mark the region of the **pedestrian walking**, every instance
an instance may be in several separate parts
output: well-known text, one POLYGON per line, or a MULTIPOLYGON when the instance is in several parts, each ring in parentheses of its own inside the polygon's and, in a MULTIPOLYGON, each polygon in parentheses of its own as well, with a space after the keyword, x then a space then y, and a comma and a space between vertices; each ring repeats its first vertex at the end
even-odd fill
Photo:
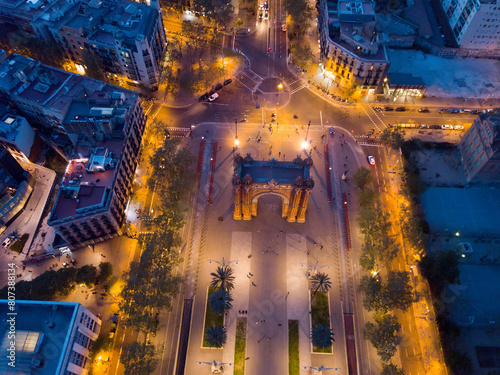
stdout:
POLYGON ((281 152, 279 152, 279 157, 281 157, 281 152))

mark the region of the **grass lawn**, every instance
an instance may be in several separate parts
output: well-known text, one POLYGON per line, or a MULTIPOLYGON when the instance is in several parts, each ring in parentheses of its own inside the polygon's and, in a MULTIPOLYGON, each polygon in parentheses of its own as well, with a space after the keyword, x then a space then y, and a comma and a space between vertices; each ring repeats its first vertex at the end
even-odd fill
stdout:
POLYGON ((29 237, 29 234, 26 233, 24 234, 10 246, 10 250, 15 252, 20 253, 29 237))
POLYGON ((299 362, 299 345, 298 324, 298 320, 289 320, 288 324, 289 336, 288 348, 289 352, 289 375, 299 375, 300 371, 299 362))
MULTIPOLYGON (((318 292, 315 294, 311 291, 311 307, 312 323, 312 327, 318 324, 325 325, 330 327, 330 322, 328 301, 328 297, 327 293, 323 292, 318 292)), ((326 353, 331 353, 331 345, 326 348, 319 348, 313 345, 313 352, 326 353)))
POLYGON ((245 373, 246 337, 246 326, 247 318, 238 318, 237 321, 236 335, 235 348, 234 371, 234 375, 244 375, 245 373))
POLYGON ((207 302, 205 321, 204 332, 203 347, 210 347, 210 346, 206 341, 206 332, 205 334, 206 329, 212 326, 224 325, 223 324, 223 315, 219 315, 217 314, 210 308, 209 299, 211 295, 215 290, 213 287, 209 287, 207 295, 207 299, 206 304, 207 302))

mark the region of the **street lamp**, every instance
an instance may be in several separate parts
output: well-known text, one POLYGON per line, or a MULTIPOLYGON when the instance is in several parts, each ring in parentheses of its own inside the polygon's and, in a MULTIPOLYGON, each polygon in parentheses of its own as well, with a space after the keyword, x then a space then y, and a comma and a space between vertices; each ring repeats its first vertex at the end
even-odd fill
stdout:
POLYGON ((235 145, 235 149, 239 144, 239 142, 237 132, 237 119, 235 119, 235 139, 234 143, 235 145))
POLYGON ((312 121, 309 121, 307 130, 305 139, 302 144, 303 149, 305 150, 308 146, 307 137, 308 139, 308 134, 311 122, 312 121))
POLYGON ((278 86, 278 89, 281 89, 279 90, 283 89, 283 85, 281 82, 278 86))

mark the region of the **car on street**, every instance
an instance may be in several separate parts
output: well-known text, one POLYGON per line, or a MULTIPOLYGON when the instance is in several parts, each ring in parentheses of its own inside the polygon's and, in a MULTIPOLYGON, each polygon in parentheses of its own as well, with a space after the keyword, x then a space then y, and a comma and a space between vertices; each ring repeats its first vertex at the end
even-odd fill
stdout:
POLYGON ((200 102, 205 100, 210 96, 208 95, 210 94, 206 93, 202 95, 198 98, 199 103, 200 102))
POLYGON ((455 125, 453 128, 453 129, 458 130, 464 130, 464 126, 460 125, 455 125))
POLYGON ((286 24, 283 24, 281 28, 282 30, 282 31, 286 32, 286 24))
POLYGON ((448 111, 450 114, 459 113, 460 113, 460 109, 456 108, 451 108, 453 109, 449 109, 448 111))
POLYGON ((373 107, 373 110, 377 112, 381 112, 383 109, 380 107, 373 107))
POLYGON ((429 126, 425 124, 421 124, 420 127, 422 129, 428 129, 429 127, 429 126))
POLYGON ((329 134, 333 137, 335 135, 335 131, 334 127, 330 127, 329 132, 329 134))
POLYGON ((225 85, 223 86, 225 86, 229 85, 232 81, 232 79, 228 79, 226 80, 225 80, 223 84, 225 85))
POLYGON ((472 111, 469 109, 462 109, 461 108, 460 113, 469 113, 472 111))
POLYGON ((214 93, 207 99, 211 102, 215 101, 219 96, 219 94, 215 93, 214 93))
POLYGON ((3 241, 2 245, 5 249, 6 248, 12 243, 13 238, 9 236, 10 237, 8 237, 3 241))
POLYGON ((443 114, 448 112, 449 111, 445 109, 442 109, 438 110, 438 112, 439 114, 443 114))
POLYGON ((394 110, 400 112, 405 112, 407 110, 406 107, 398 107, 394 110))
POLYGON ((392 111, 395 109, 392 107, 387 106, 383 108, 385 109, 383 110, 388 111, 392 111))
POLYGON ((441 124, 441 128, 444 130, 446 130, 453 129, 452 125, 447 124, 443 124, 442 126, 441 124))
POLYGON ((432 125, 431 124, 430 129, 440 129, 443 127, 440 125, 432 125))
POLYGON ((429 109, 427 108, 422 108, 418 109, 418 112, 423 113, 428 113, 429 111, 429 109))
POLYGON ((215 88, 215 91, 218 91, 223 88, 223 85, 220 83, 218 83, 215 88))
POLYGON ((375 161, 374 157, 370 155, 371 156, 367 156, 367 160, 370 165, 375 165, 375 161))
POLYGON ((471 110, 470 113, 473 114, 478 114, 479 112, 479 110, 471 110))

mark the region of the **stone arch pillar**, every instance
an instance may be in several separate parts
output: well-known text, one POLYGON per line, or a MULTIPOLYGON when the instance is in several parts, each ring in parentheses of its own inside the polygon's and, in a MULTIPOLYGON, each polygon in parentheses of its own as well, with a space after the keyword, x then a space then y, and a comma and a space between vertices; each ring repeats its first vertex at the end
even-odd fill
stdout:
POLYGON ((281 199, 282 203, 282 210, 281 217, 283 218, 287 218, 288 213, 290 208, 290 200, 286 201, 285 198, 282 197, 281 199))
POLYGON ((298 223, 304 223, 305 221, 305 215, 311 190, 309 189, 305 189, 302 194, 302 200, 298 211, 297 220, 298 223))
POLYGON ((241 190, 240 186, 236 186, 235 188, 234 186, 234 213, 233 218, 236 220, 242 220, 241 198, 241 190))
POLYGON ((294 196, 291 202, 290 203, 290 207, 287 220, 289 222, 294 222, 296 221, 296 217, 299 206, 300 201, 302 192, 302 189, 298 188, 294 188, 294 196))
POLYGON ((250 203, 251 205, 250 198, 250 188, 245 186, 242 190, 242 210, 243 220, 251 220, 250 203))

